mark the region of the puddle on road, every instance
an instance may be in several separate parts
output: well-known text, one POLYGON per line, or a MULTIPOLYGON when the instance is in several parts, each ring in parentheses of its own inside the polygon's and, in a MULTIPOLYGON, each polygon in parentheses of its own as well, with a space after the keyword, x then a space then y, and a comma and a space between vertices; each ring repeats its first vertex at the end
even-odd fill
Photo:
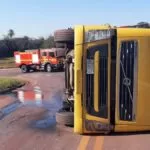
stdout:
POLYGON ((37 120, 30 120, 32 121, 28 124, 33 128, 42 129, 49 129, 53 131, 56 131, 56 112, 62 107, 63 91, 52 92, 52 93, 44 91, 44 92, 39 88, 41 87, 35 87, 33 90, 19 89, 18 90, 8 94, 5 96, 9 96, 12 97, 13 100, 18 100, 16 101, 15 101, 11 104, 1 109, 0 115, 0 119, 2 119, 6 116, 10 114, 19 108, 23 106, 37 107, 43 108, 46 110, 44 115, 40 118, 37 120))
POLYGON ((42 104, 43 96, 42 98, 42 93, 41 92, 27 91, 18 91, 17 93, 17 97, 20 102, 25 105, 34 105, 41 106, 42 104))
POLYGON ((27 105, 39 107, 43 107, 48 110, 54 112, 58 111, 61 108, 62 104, 62 92, 59 91, 54 94, 50 96, 46 96, 45 98, 45 94, 48 94, 43 92, 39 89, 41 88, 37 88, 32 91, 22 90, 17 91, 16 94, 16 95, 18 99, 23 105, 27 105))
POLYGON ((30 125, 32 128, 45 129, 49 129, 55 131, 56 129, 56 121, 55 114, 51 114, 49 111, 48 113, 45 113, 47 114, 43 116, 42 119, 33 121, 30 123, 30 125))
POLYGON ((18 99, 23 105, 28 106, 37 107, 41 107, 47 110, 44 116, 38 120, 32 121, 31 122, 30 126, 35 128, 42 129, 51 129, 55 130, 56 126, 56 120, 55 116, 57 111, 62 107, 62 92, 58 91, 59 92, 55 92, 55 94, 48 97, 43 94, 47 94, 49 93, 44 93, 39 89, 41 88, 37 87, 32 91, 22 90, 16 91, 15 95, 16 95, 18 99))

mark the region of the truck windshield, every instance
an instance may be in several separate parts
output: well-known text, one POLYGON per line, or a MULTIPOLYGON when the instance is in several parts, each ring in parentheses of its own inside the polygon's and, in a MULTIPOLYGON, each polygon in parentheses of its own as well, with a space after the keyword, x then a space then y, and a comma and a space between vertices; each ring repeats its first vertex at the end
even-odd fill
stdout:
POLYGON ((54 57, 55 57, 54 52, 49 52, 49 56, 54 57))
POLYGON ((47 54, 48 53, 44 52, 43 51, 42 56, 46 56, 47 54))

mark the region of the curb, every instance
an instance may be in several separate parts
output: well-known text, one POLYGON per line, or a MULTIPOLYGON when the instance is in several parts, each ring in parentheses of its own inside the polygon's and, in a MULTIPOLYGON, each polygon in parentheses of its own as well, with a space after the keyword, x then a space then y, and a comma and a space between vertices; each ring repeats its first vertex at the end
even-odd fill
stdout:
POLYGON ((0 91, 0 94, 3 94, 11 92, 13 90, 18 89, 16 88, 21 88, 21 87, 26 85, 26 83, 23 84, 12 88, 11 88, 0 91))

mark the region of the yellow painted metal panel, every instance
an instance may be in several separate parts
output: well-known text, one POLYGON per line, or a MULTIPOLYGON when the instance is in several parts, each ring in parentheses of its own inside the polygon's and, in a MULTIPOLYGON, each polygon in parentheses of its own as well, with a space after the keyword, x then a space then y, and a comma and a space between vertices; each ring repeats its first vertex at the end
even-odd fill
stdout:
MULTIPOLYGON (((74 106, 75 106, 74 113, 74 132, 81 134, 83 133, 83 113, 82 108, 83 110, 82 105, 82 87, 81 89, 82 85, 82 61, 83 49, 83 45, 75 45, 75 64, 74 68, 75 78, 75 82, 74 99, 75 99, 74 106), (80 88, 80 93, 79 90, 79 86, 80 88)), ((83 43, 83 26, 76 26, 75 29, 75 43, 83 43)))
POLYGON ((150 130, 150 126, 144 126, 146 125, 141 126, 137 125, 116 125, 114 131, 117 132, 128 132, 141 131, 149 131, 150 130))
POLYGON ((122 37, 126 38, 130 38, 135 37, 135 38, 139 37, 143 37, 150 36, 150 29, 138 28, 117 28, 117 37, 122 38, 120 37, 124 38, 122 37))
POLYGON ((138 125, 150 125, 150 100, 149 102, 150 96, 150 68, 149 70, 150 62, 150 41, 150 37, 141 37, 139 40, 140 44, 139 42, 138 59, 138 76, 137 93, 137 121, 138 125))
POLYGON ((94 108, 97 113, 99 110, 99 101, 98 103, 99 99, 99 84, 97 83, 100 83, 99 75, 99 71, 100 63, 99 65, 100 61, 99 60, 100 54, 98 50, 95 54, 94 59, 94 108))
POLYGON ((86 119, 89 120, 98 121, 102 123, 109 123, 108 119, 103 118, 90 115, 86 113, 85 116, 86 119))
POLYGON ((86 32, 90 30, 102 30, 113 29, 113 27, 111 27, 108 25, 87 25, 89 26, 83 25, 85 26, 75 26, 75 31, 78 27, 82 27, 84 30, 83 31, 83 35, 79 38, 80 37, 75 37, 75 45, 79 45, 84 43, 84 39, 85 33, 86 32), (82 40, 79 39, 83 38, 82 39, 82 40))
POLYGON ((82 71, 77 69, 76 72, 76 78, 78 79, 78 83, 76 85, 76 89, 75 87, 76 91, 75 93, 78 94, 82 94, 82 71))

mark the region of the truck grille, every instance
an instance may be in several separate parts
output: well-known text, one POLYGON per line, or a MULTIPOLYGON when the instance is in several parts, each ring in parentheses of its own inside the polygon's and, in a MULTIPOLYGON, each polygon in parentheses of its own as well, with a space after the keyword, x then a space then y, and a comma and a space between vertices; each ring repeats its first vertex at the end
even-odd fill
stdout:
POLYGON ((137 71, 136 68, 136 63, 137 49, 136 42, 134 41, 128 41, 126 42, 122 42, 121 46, 120 57, 120 86, 119 95, 119 99, 120 105, 119 103, 120 111, 120 120, 131 121, 134 119, 135 119, 135 115, 133 111, 133 110, 135 107, 134 87, 135 83, 135 75, 137 71))

